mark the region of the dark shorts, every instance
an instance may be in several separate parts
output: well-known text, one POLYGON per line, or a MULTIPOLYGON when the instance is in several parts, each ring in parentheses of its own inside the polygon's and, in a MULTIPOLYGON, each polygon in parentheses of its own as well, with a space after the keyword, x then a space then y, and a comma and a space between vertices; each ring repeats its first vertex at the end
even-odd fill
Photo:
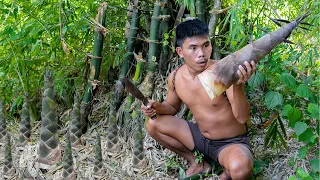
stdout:
POLYGON ((233 144, 241 144, 245 146, 251 151, 250 144, 250 140, 247 134, 242 135, 231 138, 219 140, 210 140, 203 137, 197 124, 190 122, 188 122, 194 141, 195 146, 193 151, 199 150, 198 151, 204 154, 204 156, 205 160, 209 161, 213 160, 215 163, 219 163, 218 158, 220 152, 225 148, 233 144))

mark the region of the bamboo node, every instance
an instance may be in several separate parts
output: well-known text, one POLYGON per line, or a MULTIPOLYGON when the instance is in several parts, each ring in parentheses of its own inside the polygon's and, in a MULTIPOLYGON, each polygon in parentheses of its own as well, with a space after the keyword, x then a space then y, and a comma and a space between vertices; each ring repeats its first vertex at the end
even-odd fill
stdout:
POLYGON ((220 14, 225 12, 231 9, 233 7, 231 6, 223 9, 219 9, 219 10, 214 9, 209 12, 211 14, 220 14))
POLYGON ((91 55, 93 54, 89 53, 88 52, 87 57, 99 59, 102 59, 102 57, 91 55))
POLYGON ((157 17, 159 18, 158 19, 163 21, 166 20, 170 20, 168 19, 172 16, 168 15, 161 15, 157 17))

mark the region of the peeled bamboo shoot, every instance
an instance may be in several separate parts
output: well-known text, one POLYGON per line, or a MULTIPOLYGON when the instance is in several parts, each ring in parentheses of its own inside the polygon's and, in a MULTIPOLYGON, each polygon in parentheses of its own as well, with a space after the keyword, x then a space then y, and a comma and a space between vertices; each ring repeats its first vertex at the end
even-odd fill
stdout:
POLYGON ((238 74, 236 73, 239 68, 239 65, 243 66, 245 61, 249 62, 254 61, 257 63, 259 61, 265 56, 274 48, 279 44, 287 39, 291 33, 293 29, 297 27, 300 22, 310 14, 307 14, 281 27, 275 31, 269 33, 232 54, 229 55, 208 68, 200 74, 198 76, 202 84, 205 89, 211 100, 220 95, 229 88, 232 84, 236 82, 239 78, 238 74))

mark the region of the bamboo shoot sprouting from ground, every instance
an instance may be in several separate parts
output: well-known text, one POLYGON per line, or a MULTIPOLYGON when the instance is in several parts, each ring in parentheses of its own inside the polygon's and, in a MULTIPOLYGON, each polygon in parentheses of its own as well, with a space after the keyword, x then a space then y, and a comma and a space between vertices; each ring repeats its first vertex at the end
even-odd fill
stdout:
POLYGON ((4 113, 4 107, 2 102, 0 100, 0 144, 5 144, 6 128, 6 117, 4 113))
POLYGON ((259 61, 265 56, 274 48, 279 44, 287 39, 291 33, 294 28, 297 27, 300 22, 310 14, 306 14, 306 15, 299 17, 295 20, 287 24, 272 32, 267 34, 254 42, 247 45, 234 53, 227 56, 208 68, 200 74, 198 76, 200 80, 206 91, 211 99, 213 99, 221 94, 229 87, 239 79, 238 74, 236 73, 240 65, 244 66, 245 61, 249 62, 254 61, 257 63, 259 61))
POLYGON ((20 134, 18 146, 23 147, 25 146, 30 139, 31 135, 31 127, 30 116, 29 107, 30 109, 28 96, 26 93, 24 96, 24 100, 22 108, 21 120, 20 127, 20 134))
POLYGON ((141 120, 143 117, 139 114, 142 112, 133 111, 132 115, 132 119, 134 119, 136 126, 135 137, 133 153, 133 169, 137 171, 139 170, 137 169, 142 169, 146 167, 146 163, 144 151, 143 144, 143 140, 144 138, 142 128, 142 124, 143 124, 141 120))
POLYGON ((75 147, 83 144, 81 139, 82 133, 82 124, 80 114, 80 108, 79 97, 77 93, 75 93, 74 97, 74 101, 73 108, 71 114, 70 134, 70 140, 73 148, 74 147, 75 147))
POLYGON ((59 144, 58 129, 58 119, 56 115, 56 105, 54 97, 54 86, 51 73, 48 69, 44 76, 44 86, 42 102, 42 110, 41 115, 42 121, 40 137, 40 141, 37 148, 38 158, 39 163, 43 166, 41 168, 45 169, 50 168, 49 166, 59 162, 61 157, 61 153, 59 144))
POLYGON ((13 166, 12 158, 11 143, 11 138, 9 133, 7 133, 6 138, 6 144, 4 152, 4 159, 3 174, 5 178, 11 179, 11 177, 15 174, 15 170, 13 166))
POLYGON ((73 166, 73 160, 71 144, 69 132, 66 135, 66 145, 63 157, 63 171, 62 176, 64 180, 71 180, 75 179, 75 174, 73 166))
POLYGON ((168 32, 169 30, 169 17, 170 19, 169 13, 168 2, 167 0, 163 0, 164 6, 162 12, 163 17, 160 26, 161 26, 162 34, 162 39, 163 37, 162 43, 162 47, 159 62, 159 68, 161 72, 164 75, 166 73, 167 69, 167 65, 169 50, 169 36, 168 32))
POLYGON ((102 53, 104 34, 105 21, 106 17, 106 13, 107 3, 102 3, 98 10, 98 12, 96 18, 96 24, 94 41, 92 57, 91 58, 91 62, 90 73, 84 96, 81 105, 81 118, 83 125, 83 132, 84 134, 87 130, 88 122, 88 118, 90 111, 91 108, 90 103, 95 89, 98 84, 98 79, 100 72, 100 67, 102 59, 102 53))
POLYGON ((95 155, 94 170, 93 168, 94 172, 94 176, 97 177, 102 177, 105 172, 103 168, 103 160, 102 155, 101 140, 100 135, 97 130, 96 138, 95 151, 95 155))

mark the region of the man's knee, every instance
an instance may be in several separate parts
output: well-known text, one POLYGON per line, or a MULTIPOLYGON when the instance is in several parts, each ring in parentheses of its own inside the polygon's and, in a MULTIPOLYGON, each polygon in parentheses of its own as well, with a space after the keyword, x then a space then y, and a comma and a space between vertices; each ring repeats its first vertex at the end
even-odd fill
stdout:
POLYGON ((153 137, 155 135, 157 127, 156 129, 156 122, 154 120, 150 119, 149 119, 146 124, 146 128, 148 133, 149 133, 149 135, 153 137))
POLYGON ((249 179, 250 175, 251 176, 253 168, 253 162, 252 164, 251 160, 247 159, 248 160, 236 160, 232 161, 229 167, 229 171, 232 179, 239 180, 249 179))

